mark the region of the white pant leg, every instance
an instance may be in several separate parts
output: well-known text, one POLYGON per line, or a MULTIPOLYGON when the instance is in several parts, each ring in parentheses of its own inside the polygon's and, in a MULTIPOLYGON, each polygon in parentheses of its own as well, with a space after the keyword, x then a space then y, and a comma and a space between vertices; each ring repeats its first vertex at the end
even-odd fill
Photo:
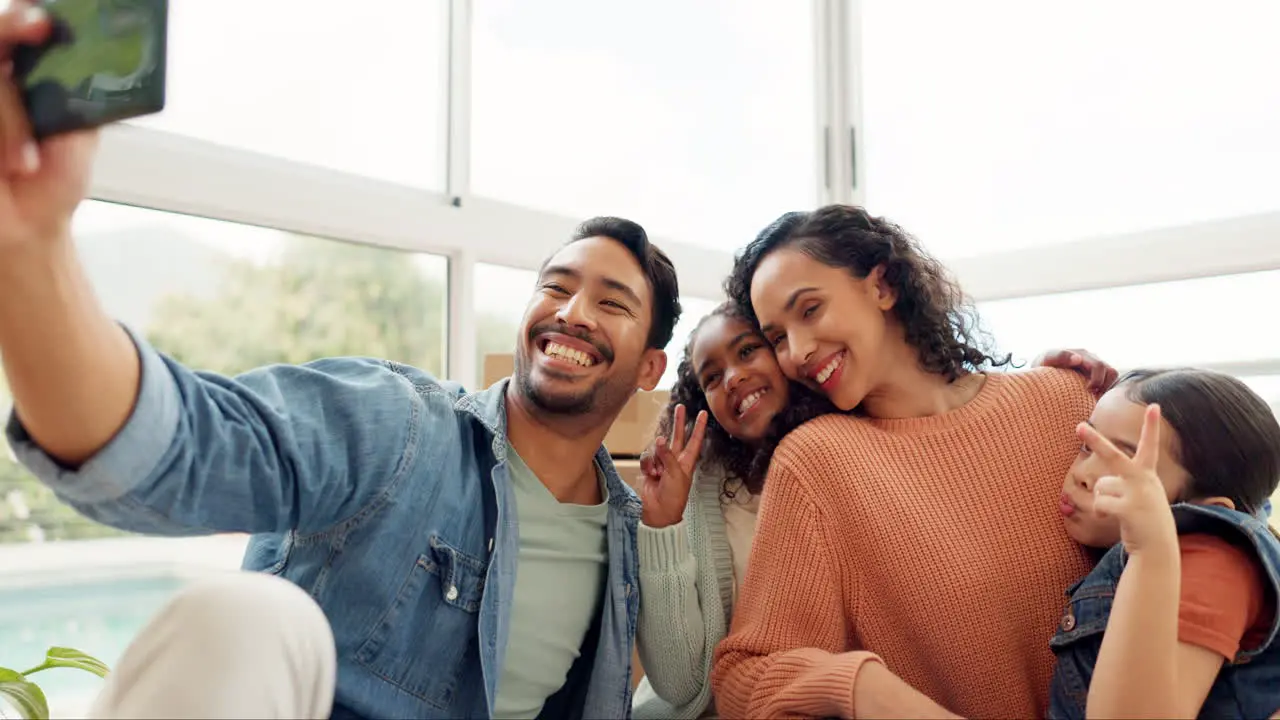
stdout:
POLYGON ((90 718, 247 718, 328 718, 332 707, 336 675, 336 653, 331 629, 322 611, 306 593, 290 582, 261 573, 244 572, 191 583, 163 608, 137 636, 108 676, 104 688, 89 712, 90 718))

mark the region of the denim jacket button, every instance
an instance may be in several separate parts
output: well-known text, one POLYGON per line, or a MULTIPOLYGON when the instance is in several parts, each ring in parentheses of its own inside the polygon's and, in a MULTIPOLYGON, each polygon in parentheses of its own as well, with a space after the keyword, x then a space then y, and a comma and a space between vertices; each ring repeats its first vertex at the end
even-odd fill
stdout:
POLYGON ((1069 632, 1075 628, 1076 624, 1076 620, 1074 616, 1070 611, 1062 618, 1061 627, 1063 631, 1069 632))
POLYGON ((446 595, 446 599, 449 601, 455 601, 458 596, 458 592, 457 587, 451 585, 448 589, 446 595))

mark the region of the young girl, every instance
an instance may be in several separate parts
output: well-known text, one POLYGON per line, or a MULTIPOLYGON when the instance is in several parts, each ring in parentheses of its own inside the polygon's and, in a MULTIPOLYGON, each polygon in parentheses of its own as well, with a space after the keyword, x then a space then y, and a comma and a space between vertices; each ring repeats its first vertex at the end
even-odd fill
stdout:
MULTIPOLYGON (((639 531, 640 576, 643 599, 637 629, 639 652, 646 676, 635 695, 635 718, 699 718, 714 714, 709 678, 713 649, 726 635, 734 601, 745 576, 770 449, 791 426, 837 409, 823 396, 786 379, 773 352, 753 324, 727 302, 702 319, 691 334, 681 359, 668 410, 660 424, 656 446, 644 462, 647 475, 641 490, 645 517, 639 531)), ((1099 395, 1115 380, 1115 371, 1085 351, 1049 351, 1035 364, 1074 369, 1088 378, 1099 395)), ((760 238, 783 238, 806 217, 804 213, 788 213, 760 233, 760 238)))
POLYGON ((1088 423, 1078 427, 1083 445, 1064 482, 1060 505, 1068 536, 1089 547, 1107 551, 1094 570, 1068 590, 1070 600, 1051 644, 1059 661, 1051 684, 1051 718, 1113 717, 1268 717, 1280 704, 1280 624, 1275 605, 1280 592, 1280 543, 1265 522, 1268 500, 1280 481, 1280 426, 1270 408, 1240 380, 1217 372, 1187 369, 1129 372, 1099 401, 1088 423))
MULTIPOLYGON (((744 576, 765 469, 752 467, 755 449, 781 428, 835 410, 822 396, 787 382, 771 350, 753 325, 726 302, 702 319, 691 334, 678 367, 677 378, 653 448, 644 461, 647 476, 641 488, 643 519, 639 532, 640 578, 643 601, 637 625, 637 647, 646 675, 635 695, 633 710, 637 720, 715 716, 708 677, 715 645, 725 636, 736 592, 744 576)), ((761 237, 786 235, 807 216, 795 211, 782 216, 760 233, 761 237)))

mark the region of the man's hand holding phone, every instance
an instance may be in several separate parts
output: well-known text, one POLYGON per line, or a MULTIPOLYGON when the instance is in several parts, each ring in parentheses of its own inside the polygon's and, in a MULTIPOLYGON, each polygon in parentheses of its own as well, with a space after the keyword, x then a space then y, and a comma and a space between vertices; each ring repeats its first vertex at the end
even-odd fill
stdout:
MULTIPOLYGON (((42 43, 52 30, 52 22, 46 10, 25 0, 0 1, 0 65, 4 70, 0 82, 0 252, 6 253, 14 248, 68 237, 72 213, 87 191, 97 136, 96 130, 87 130, 53 136, 38 144, 33 137, 19 89, 12 74, 14 52, 17 48, 42 43)), ((8 264, 6 259, 0 259, 0 265, 8 264)))

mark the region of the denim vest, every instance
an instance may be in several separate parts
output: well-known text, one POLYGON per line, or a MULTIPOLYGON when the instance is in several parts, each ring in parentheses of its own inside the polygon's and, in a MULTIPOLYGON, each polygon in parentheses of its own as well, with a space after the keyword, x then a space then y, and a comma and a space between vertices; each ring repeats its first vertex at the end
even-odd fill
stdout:
MULTIPOLYGON (((16 456, 67 503, 94 520, 130 531, 173 536, 233 532, 253 533, 243 567, 278 574, 308 591, 328 617, 336 640, 338 671, 334 717, 489 718, 507 643, 519 537, 506 455, 504 381, 473 395, 411 367, 379 360, 343 358, 259 369, 232 379, 186 369, 134 337, 142 362, 142 384, 132 417, 106 448, 75 472, 60 467, 34 445, 14 415, 7 432, 16 456)), ((632 645, 639 607, 636 536, 641 504, 601 448, 596 455, 610 494, 607 524, 608 570, 600 610, 562 689, 545 703, 543 718, 629 718, 632 645)))
MULTIPOLYGON (((1094 570, 1068 590, 1069 604, 1050 645, 1058 658, 1051 685, 1049 717, 1058 720, 1084 718, 1088 691, 1119 580, 1127 559, 1122 545, 1118 544, 1107 552, 1094 570)), ((1223 667, 1214 683, 1199 715, 1203 718, 1268 718, 1280 705, 1280 615, 1273 617, 1266 638, 1260 645, 1242 648, 1235 658, 1223 667)), ((1265 589, 1273 598, 1280 597, 1280 542, 1269 530, 1265 521, 1256 517, 1214 506, 1180 504, 1173 507, 1179 534, 1209 533, 1233 540, 1256 553, 1268 581, 1265 589)))

